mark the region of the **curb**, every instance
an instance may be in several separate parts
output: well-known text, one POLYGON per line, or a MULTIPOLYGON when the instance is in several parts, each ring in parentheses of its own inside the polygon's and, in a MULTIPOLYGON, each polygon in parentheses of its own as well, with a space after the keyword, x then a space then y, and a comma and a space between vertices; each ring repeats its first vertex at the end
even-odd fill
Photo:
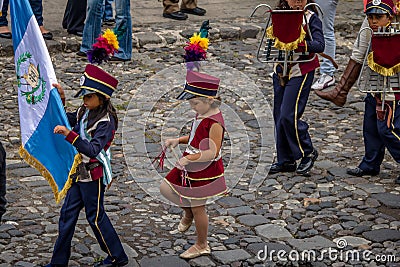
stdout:
MULTIPOLYGON (((198 31, 198 27, 194 28, 187 28, 183 29, 178 27, 152 28, 148 26, 142 27, 134 27, 133 34, 132 45, 134 49, 153 47, 182 45, 187 42, 194 32, 198 31)), ((230 40, 237 40, 251 38, 256 38, 262 28, 254 23, 237 23, 233 24, 221 23, 213 23, 209 38, 211 41, 230 40)), ((65 52, 75 52, 79 51, 82 38, 68 34, 63 31, 53 31, 54 39, 52 40, 45 40, 48 49, 50 53, 65 52)), ((12 40, 0 38, 0 56, 13 56, 13 47, 12 40)))
MULTIPOLYGON (((164 47, 184 45, 193 34, 198 31, 200 25, 185 27, 184 28, 171 24, 161 26, 151 25, 134 26, 133 33, 132 45, 134 49, 158 47, 164 47)), ((234 40, 252 39, 259 38, 265 24, 265 20, 253 19, 239 19, 233 22, 229 21, 210 22, 212 28, 209 37, 211 42, 234 40)), ((82 38, 68 34, 64 31, 53 31, 54 40, 45 40, 48 49, 50 53, 64 52, 69 53, 79 51, 82 38)), ((354 29, 360 28, 361 22, 347 23, 349 22, 335 23, 335 29, 340 31, 345 35, 354 35, 354 29)), ((0 56, 13 56, 13 49, 12 40, 0 38, 0 56)))

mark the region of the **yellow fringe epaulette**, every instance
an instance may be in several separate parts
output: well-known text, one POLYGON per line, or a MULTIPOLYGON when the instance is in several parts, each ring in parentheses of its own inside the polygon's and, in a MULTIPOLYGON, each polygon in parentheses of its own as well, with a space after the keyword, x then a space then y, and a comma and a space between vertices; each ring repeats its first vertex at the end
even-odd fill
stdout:
POLYGON ((368 56, 368 65, 371 69, 372 70, 384 76, 393 76, 399 72, 400 70, 400 63, 397 64, 392 67, 388 68, 382 66, 375 62, 373 56, 373 52, 370 52, 368 56))
POLYGON ((294 41, 289 43, 285 43, 281 41, 276 37, 274 36, 273 31, 273 25, 269 27, 268 27, 266 31, 266 36, 269 38, 274 40, 274 47, 280 50, 283 50, 288 51, 297 49, 299 44, 304 41, 306 34, 305 30, 301 27, 301 30, 299 38, 294 41))

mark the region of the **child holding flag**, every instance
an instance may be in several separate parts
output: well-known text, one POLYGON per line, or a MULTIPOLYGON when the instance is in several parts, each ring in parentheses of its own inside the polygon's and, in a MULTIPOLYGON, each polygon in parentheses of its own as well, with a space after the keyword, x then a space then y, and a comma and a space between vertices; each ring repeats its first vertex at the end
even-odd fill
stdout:
MULTIPOLYGON (((81 79, 81 89, 75 97, 83 97, 83 104, 76 112, 67 114, 70 124, 74 126, 71 131, 66 126, 59 125, 54 128, 54 133, 66 136, 66 140, 74 146, 82 156, 82 162, 78 167, 77 175, 73 179, 72 186, 68 191, 60 213, 59 226, 59 235, 55 245, 51 262, 48 266, 67 266, 70 255, 71 242, 80 211, 85 208, 86 217, 102 250, 108 254, 107 258, 94 266, 124 266, 129 262, 117 234, 104 210, 104 195, 105 187, 111 185, 112 178, 109 149, 118 125, 118 120, 115 109, 111 103, 110 98, 118 83, 115 78, 96 66, 88 64, 81 79)), ((59 90, 61 97, 65 101, 64 91, 59 84, 52 84, 59 90)))

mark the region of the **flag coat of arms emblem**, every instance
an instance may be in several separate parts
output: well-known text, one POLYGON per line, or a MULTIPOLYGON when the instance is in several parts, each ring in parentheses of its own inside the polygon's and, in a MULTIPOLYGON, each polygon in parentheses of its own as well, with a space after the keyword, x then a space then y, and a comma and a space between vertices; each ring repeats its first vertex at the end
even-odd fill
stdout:
POLYGON ((80 155, 75 148, 65 141, 63 136, 54 134, 53 130, 56 125, 64 125, 70 128, 60 97, 56 88, 52 87, 52 83, 57 83, 56 77, 46 45, 30 6, 28 0, 10 0, 10 12, 12 23, 12 30, 15 64, 17 79, 19 112, 20 116, 21 139, 20 156, 39 171, 48 181, 52 189, 57 203, 63 198, 71 185, 71 175, 75 173, 77 166, 81 160, 80 155))

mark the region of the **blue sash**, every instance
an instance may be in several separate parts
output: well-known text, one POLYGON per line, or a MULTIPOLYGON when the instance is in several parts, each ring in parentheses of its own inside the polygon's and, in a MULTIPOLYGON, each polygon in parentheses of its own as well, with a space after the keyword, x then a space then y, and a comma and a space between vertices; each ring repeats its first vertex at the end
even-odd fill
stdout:
MULTIPOLYGON (((111 165, 110 160, 111 162, 111 155, 110 150, 109 148, 106 152, 103 148, 98 155, 97 154, 96 159, 102 164, 103 170, 103 184, 107 186, 111 183, 112 179, 112 172, 111 165)), ((80 122, 80 135, 83 140, 87 140, 90 142, 91 138, 92 139, 90 135, 87 131, 87 119, 89 111, 90 110, 86 110, 86 111, 82 118, 80 122)))

